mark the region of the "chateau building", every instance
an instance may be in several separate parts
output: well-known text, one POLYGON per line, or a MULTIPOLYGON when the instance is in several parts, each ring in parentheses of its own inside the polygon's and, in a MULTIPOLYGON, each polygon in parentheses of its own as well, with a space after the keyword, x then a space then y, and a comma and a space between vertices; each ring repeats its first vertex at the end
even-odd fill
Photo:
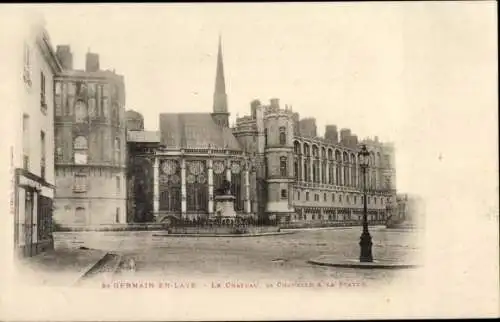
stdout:
MULTIPOLYGON (((53 83, 54 75, 60 72, 61 68, 53 50, 48 34, 43 25, 43 21, 37 21, 27 25, 17 31, 24 36, 17 39, 15 45, 21 55, 12 61, 14 74, 7 78, 19 83, 8 91, 17 103, 14 107, 16 114, 15 123, 13 128, 18 130, 14 137, 14 143, 11 150, 11 157, 14 170, 13 209, 14 213, 14 238, 15 252, 21 256, 32 256, 47 249, 53 248, 52 227, 52 212, 55 187, 53 149, 54 134, 53 125, 53 83)), ((3 97, 5 102, 9 101, 7 97, 3 97)))
POLYGON ((145 131, 142 114, 131 110, 125 112, 125 88, 123 76, 100 68, 98 54, 87 52, 85 70, 73 69, 73 55, 68 45, 58 46, 55 53, 43 28, 37 28, 24 44, 25 54, 22 64, 23 112, 17 148, 13 153, 16 166, 16 245, 25 252, 32 253, 52 243, 50 231, 52 210, 56 224, 64 226, 87 226, 165 221, 169 218, 198 218, 215 216, 220 212, 215 201, 217 196, 225 193, 223 187, 229 182, 236 212, 266 222, 273 219, 281 223, 357 223, 361 218, 363 206, 363 187, 358 157, 359 143, 366 144, 371 155, 368 171, 368 197, 369 221, 382 222, 386 219, 388 201, 395 198, 394 147, 377 139, 360 141, 349 129, 340 129, 340 138, 335 125, 327 125, 325 137, 318 137, 314 118, 301 119, 289 106, 281 107, 279 99, 273 97, 267 106, 258 100, 251 101, 249 115, 237 119, 234 128, 229 125, 229 111, 225 82, 222 46, 219 40, 212 111, 208 113, 160 113, 158 131, 145 131))
POLYGON ((100 69, 98 54, 87 52, 85 70, 73 70, 73 57, 69 45, 57 46, 57 56, 63 68, 54 78, 55 168, 56 194, 54 218, 59 225, 96 225, 120 223, 126 223, 126 199, 127 195, 126 184, 126 150, 125 93, 124 78, 113 71, 100 69))
POLYGON ((178 218, 195 218, 213 216, 216 212, 214 200, 225 179, 231 183, 232 194, 236 197, 235 209, 238 213, 257 217, 264 221, 275 218, 282 223, 305 222, 360 222, 363 206, 363 187, 358 157, 359 143, 366 144, 371 155, 368 176, 368 192, 367 199, 370 221, 384 222, 386 215, 386 205, 395 195, 394 146, 390 144, 368 139, 358 142, 358 138, 348 129, 341 129, 339 139, 336 125, 327 125, 325 137, 318 137, 314 118, 302 119, 287 106, 281 108, 279 99, 273 98, 267 106, 256 100, 250 102, 250 115, 237 118, 235 128, 229 128, 229 113, 225 83, 221 44, 219 39, 213 108, 212 113, 164 113, 159 116, 159 131, 144 131, 142 115, 134 111, 127 111, 128 176, 128 221, 162 221, 171 216, 178 218))

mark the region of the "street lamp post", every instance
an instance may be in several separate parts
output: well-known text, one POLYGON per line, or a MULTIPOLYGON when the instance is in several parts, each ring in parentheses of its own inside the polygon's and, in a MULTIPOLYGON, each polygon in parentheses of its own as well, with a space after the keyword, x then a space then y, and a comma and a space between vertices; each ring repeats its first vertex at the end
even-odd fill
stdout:
POLYGON ((368 229, 367 206, 367 170, 369 163, 370 155, 367 149, 365 144, 362 144, 361 150, 358 154, 360 162, 359 163, 362 171, 363 179, 363 191, 364 195, 363 214, 363 228, 359 243, 360 247, 360 262, 373 262, 372 251, 372 239, 368 229))

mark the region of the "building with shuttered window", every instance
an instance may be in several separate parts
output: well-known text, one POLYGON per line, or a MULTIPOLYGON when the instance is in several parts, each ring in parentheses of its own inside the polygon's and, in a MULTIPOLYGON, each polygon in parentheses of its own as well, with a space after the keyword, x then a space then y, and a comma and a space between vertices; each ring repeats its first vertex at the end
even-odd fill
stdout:
POLYGON ((14 171, 13 207, 14 213, 14 242, 16 253, 21 256, 33 256, 45 250, 53 248, 52 225, 52 218, 55 183, 53 149, 54 136, 53 125, 53 80, 56 74, 61 71, 61 67, 56 57, 42 19, 38 20, 31 19, 31 24, 26 24, 16 31, 24 36, 18 38, 15 45, 19 52, 18 59, 12 61, 13 66, 12 70, 16 73, 12 79, 18 82, 18 86, 12 88, 10 92, 17 101, 14 129, 18 129, 11 151, 11 158, 14 171))
POLYGON ((125 93, 124 78, 113 71, 101 70, 99 62, 99 55, 90 52, 86 54, 85 70, 77 70, 73 68, 73 55, 68 45, 57 46, 57 55, 63 69, 54 78, 55 171, 56 192, 54 218, 57 224, 64 226, 89 226, 126 223, 127 192, 126 187, 126 150, 125 93))

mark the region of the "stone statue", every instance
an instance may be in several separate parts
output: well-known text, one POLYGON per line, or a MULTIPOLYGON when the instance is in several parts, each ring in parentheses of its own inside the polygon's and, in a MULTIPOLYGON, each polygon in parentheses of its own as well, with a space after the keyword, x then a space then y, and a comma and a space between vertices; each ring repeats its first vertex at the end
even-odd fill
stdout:
POLYGON ((224 180, 222 184, 221 193, 225 195, 231 195, 231 182, 227 180, 224 180))

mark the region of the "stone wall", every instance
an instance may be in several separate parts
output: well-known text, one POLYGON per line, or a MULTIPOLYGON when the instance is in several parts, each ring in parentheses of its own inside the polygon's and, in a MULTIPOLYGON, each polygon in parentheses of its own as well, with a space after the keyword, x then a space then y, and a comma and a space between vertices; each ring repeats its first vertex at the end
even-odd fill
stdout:
MULTIPOLYGON (((168 229, 169 234, 236 234, 236 227, 232 226, 214 226, 212 227, 172 227, 168 229)), ((274 232, 278 232, 280 227, 274 226, 251 226, 246 228, 246 230, 242 233, 249 234, 267 233, 274 232)))

